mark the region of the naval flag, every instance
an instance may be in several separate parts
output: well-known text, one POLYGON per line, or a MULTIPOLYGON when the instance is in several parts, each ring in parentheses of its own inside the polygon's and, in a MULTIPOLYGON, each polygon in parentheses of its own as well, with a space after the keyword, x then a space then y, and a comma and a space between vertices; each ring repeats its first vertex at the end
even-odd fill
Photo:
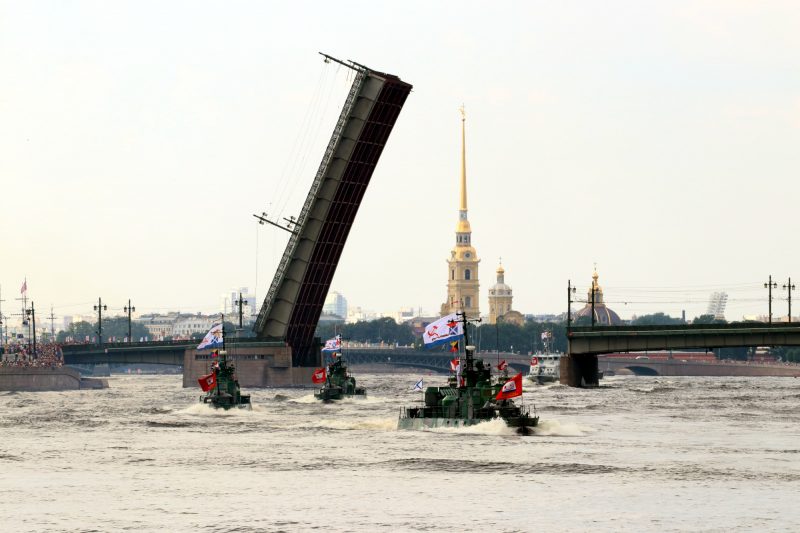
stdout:
POLYGON ((425 378, 421 378, 412 388, 412 391, 418 391, 416 390, 422 391, 423 389, 423 379, 425 378))
POLYGON ((341 348, 341 337, 342 336, 338 335, 333 338, 326 341, 324 346, 321 351, 324 352, 338 352, 341 348))
POLYGON ((463 326, 456 313, 452 313, 433 322, 426 326, 423 336, 424 345, 427 349, 459 338, 463 336, 463 326))
POLYGON ((222 347, 223 345, 223 326, 221 322, 214 324, 197 347, 197 350, 222 347))
POLYGON ((518 374, 506 382, 502 387, 496 396, 496 400, 502 400, 511 398, 522 395, 522 374, 518 372, 518 374))

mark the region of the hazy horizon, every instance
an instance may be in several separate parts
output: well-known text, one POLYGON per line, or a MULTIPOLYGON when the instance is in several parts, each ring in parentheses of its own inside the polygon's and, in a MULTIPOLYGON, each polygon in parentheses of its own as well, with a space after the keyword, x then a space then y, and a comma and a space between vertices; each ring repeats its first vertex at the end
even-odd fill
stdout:
POLYGON ((402 8, 353 2, 309 4, 186 2, 0 2, 0 67, 7 76, 0 88, 0 200, 2 312, 15 314, 23 278, 38 309, 58 315, 90 315, 100 296, 113 312, 131 301, 139 313, 173 310, 211 312, 219 307, 220 295, 236 287, 253 288, 260 306, 286 243, 286 234, 270 226, 259 226, 252 214, 298 215, 352 78, 346 68, 323 63, 318 50, 397 75, 414 86, 373 176, 331 286, 355 306, 381 313, 411 306, 433 316, 446 297, 447 258, 455 242, 460 164, 460 105, 466 105, 469 217, 480 262, 481 310, 485 315, 500 256, 514 294, 514 308, 525 314, 563 313, 568 279, 577 287, 576 299, 585 299, 595 262, 607 303, 624 318, 657 312, 690 318, 705 313, 711 292, 728 292, 727 319, 767 314, 767 276, 775 280, 773 315, 786 315, 786 279, 800 275, 800 251, 790 246, 800 167, 800 5, 793 2, 714 1, 570 3, 524 2, 404 3, 402 8))

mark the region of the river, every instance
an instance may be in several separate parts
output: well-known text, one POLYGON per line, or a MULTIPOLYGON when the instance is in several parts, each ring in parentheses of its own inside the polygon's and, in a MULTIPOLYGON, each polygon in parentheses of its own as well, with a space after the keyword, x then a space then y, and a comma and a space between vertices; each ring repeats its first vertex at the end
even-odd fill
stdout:
MULTIPOLYGON (((356 374, 370 397, 322 406, 308 389, 250 389, 255 407, 250 411, 216 411, 198 403, 199 389, 182 389, 180 376, 114 376, 106 390, 0 394, 0 530, 17 532, 162 531, 267 532, 290 531, 653 531, 800 531, 800 380, 788 378, 679 378, 609 377, 596 390, 527 385, 523 403, 535 406, 542 420, 535 436, 521 438, 495 422, 467 428, 422 432, 395 430, 399 409, 421 397, 410 389, 420 374, 356 374)), ((443 383, 444 377, 424 375, 426 385, 443 383)))

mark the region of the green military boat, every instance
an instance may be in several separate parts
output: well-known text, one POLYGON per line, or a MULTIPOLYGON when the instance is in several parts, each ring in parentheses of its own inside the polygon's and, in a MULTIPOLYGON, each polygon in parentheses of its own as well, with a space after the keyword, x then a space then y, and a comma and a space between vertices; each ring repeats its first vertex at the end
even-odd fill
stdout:
POLYGON ((224 349, 212 352, 212 372, 198 380, 206 394, 200 397, 200 401, 205 404, 209 404, 214 407, 225 409, 238 408, 251 409, 250 395, 241 394, 240 387, 235 375, 235 366, 228 362, 227 353, 224 349))
POLYGON ((459 313, 463 325, 465 345, 465 360, 461 375, 451 376, 448 385, 443 387, 426 387, 424 394, 424 402, 423 406, 402 408, 398 422, 398 429, 412 429, 419 430, 431 428, 470 426, 491 420, 502 419, 508 426, 516 429, 519 434, 530 435, 540 419, 526 407, 516 405, 513 400, 504 396, 521 395, 521 374, 509 379, 507 375, 496 380, 492 379, 490 365, 479 359, 474 359, 474 347, 468 345, 466 318, 463 313, 459 313))
POLYGON ((343 399, 348 397, 361 398, 366 398, 366 388, 357 386, 355 378, 349 374, 344 357, 339 353, 338 357, 334 354, 334 359, 325 370, 324 382, 324 386, 314 393, 316 398, 326 402, 343 399))

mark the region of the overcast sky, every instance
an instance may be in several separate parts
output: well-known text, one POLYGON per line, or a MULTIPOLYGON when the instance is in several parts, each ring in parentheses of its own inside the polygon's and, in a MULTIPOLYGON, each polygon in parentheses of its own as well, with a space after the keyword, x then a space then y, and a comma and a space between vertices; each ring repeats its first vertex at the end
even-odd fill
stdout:
POLYGON ((583 299, 596 262, 607 301, 622 317, 659 311, 691 317, 704 313, 711 291, 729 291, 728 319, 767 311, 766 277, 778 280, 774 312, 785 314, 783 283, 793 274, 800 283, 800 251, 796 244, 800 181, 800 3, 793 1, 421 2, 25 2, 0 0, 0 277, 4 313, 14 312, 23 278, 39 310, 54 306, 56 315, 88 314, 99 296, 116 312, 132 299, 138 311, 215 311, 222 293, 239 286, 253 287, 262 301, 287 238, 281 230, 257 224, 252 213, 298 215, 351 80, 346 69, 323 63, 318 50, 397 75, 414 86, 371 181, 332 285, 354 305, 382 312, 413 305, 432 315, 446 298, 447 258, 455 242, 460 156, 460 104, 466 105, 469 215, 480 263, 481 310, 488 313, 487 292, 501 256, 516 309, 524 313, 563 313, 567 280, 574 280, 583 299))

